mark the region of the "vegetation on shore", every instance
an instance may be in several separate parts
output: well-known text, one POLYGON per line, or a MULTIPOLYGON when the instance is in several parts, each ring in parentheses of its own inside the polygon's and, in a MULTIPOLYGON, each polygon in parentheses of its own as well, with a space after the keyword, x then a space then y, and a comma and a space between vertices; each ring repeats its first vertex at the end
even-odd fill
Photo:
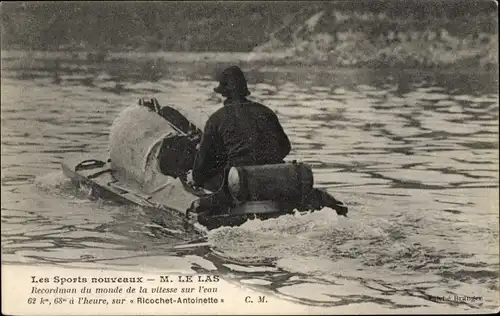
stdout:
POLYGON ((318 6, 311 8, 306 8, 298 14, 285 26, 271 34, 269 40, 253 50, 263 52, 285 52, 290 63, 331 64, 338 66, 373 67, 441 67, 478 67, 484 69, 492 69, 498 66, 498 26, 491 22, 496 19, 486 13, 469 16, 451 18, 444 15, 439 19, 435 17, 412 15, 402 17, 390 16, 384 12, 375 13, 369 12, 353 12, 347 13, 325 6, 318 6))
POLYGON ((302 2, 85 2, 23 2, 3 3, 1 12, 2 32, 2 50, 73 51, 94 52, 88 56, 104 56, 110 52, 140 51, 145 52, 168 51, 215 52, 268 52, 272 63, 301 64, 316 64, 349 67, 478 67, 482 69, 495 69, 498 65, 498 26, 497 7, 494 1, 438 1, 359 0, 355 1, 302 2))

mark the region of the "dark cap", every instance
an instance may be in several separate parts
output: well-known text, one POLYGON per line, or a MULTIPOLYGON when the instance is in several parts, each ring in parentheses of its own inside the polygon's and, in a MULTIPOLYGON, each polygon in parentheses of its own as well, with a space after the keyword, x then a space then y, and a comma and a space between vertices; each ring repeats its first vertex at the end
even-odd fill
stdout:
POLYGON ((214 88, 214 92, 218 93, 226 97, 245 97, 251 94, 250 93, 247 86, 247 82, 243 72, 238 66, 231 66, 226 68, 220 73, 216 74, 216 80, 219 81, 219 87, 214 88))

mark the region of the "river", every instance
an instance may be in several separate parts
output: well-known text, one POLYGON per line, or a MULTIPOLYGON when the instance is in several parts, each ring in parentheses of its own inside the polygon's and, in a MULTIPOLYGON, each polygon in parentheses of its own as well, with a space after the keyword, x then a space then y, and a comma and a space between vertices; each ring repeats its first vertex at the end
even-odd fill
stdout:
POLYGON ((56 72, 52 67, 23 69, 4 67, 2 74, 1 141, 2 263, 115 269, 177 269, 217 272, 226 278, 302 304, 337 307, 356 306, 369 302, 391 311, 402 309, 417 312, 452 307, 459 311, 475 311, 498 308, 499 270, 498 84, 492 75, 464 71, 452 73, 408 70, 330 70, 294 67, 255 67, 248 72, 252 99, 263 102, 276 111, 294 147, 289 158, 311 163, 315 174, 315 185, 325 189, 349 206, 349 218, 341 218, 328 209, 300 216, 291 215, 265 221, 252 220, 237 228, 224 227, 209 233, 209 241, 213 248, 224 253, 224 257, 214 255, 208 247, 174 251, 172 246, 195 238, 181 227, 159 225, 145 210, 92 199, 82 190, 73 186, 60 170, 61 159, 72 154, 105 152, 108 145, 108 130, 117 114, 143 96, 155 96, 161 103, 185 107, 209 114, 222 104, 212 91, 216 84, 210 77, 211 65, 203 63, 167 64, 167 70, 157 79, 116 77, 111 64, 98 72, 67 60, 56 72), (429 297, 449 294, 483 298, 475 301, 433 301, 429 297))

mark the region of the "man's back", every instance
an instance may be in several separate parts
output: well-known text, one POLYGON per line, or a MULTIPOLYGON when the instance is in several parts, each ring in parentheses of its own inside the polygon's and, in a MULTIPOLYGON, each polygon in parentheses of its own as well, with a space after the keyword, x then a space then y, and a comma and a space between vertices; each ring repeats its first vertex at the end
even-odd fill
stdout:
POLYGON ((265 106, 258 103, 248 101, 239 105, 229 105, 225 106, 220 110, 222 113, 220 121, 218 123, 223 144, 228 154, 227 159, 228 164, 233 165, 257 165, 281 162, 290 150, 290 144, 288 138, 285 134, 274 112, 265 106))
POLYGON ((275 113, 267 107, 261 104, 243 99, 236 101, 229 101, 209 118, 205 127, 205 132, 197 161, 193 173, 200 175, 198 181, 205 181, 210 177, 214 176, 228 166, 257 165, 276 163, 282 162, 291 149, 290 143, 275 113))

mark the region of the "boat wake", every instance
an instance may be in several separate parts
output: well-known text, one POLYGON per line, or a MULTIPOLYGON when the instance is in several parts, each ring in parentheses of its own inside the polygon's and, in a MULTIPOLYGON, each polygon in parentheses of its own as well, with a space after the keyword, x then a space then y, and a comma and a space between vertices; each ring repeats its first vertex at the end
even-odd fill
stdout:
POLYGON ((420 210, 394 210, 394 216, 390 217, 381 216, 380 209, 391 208, 390 203, 370 198, 364 195, 352 198, 365 202, 365 206, 358 206, 355 213, 348 219, 336 216, 335 212, 325 209, 312 213, 281 216, 280 218, 261 221, 257 219, 251 220, 239 227, 222 227, 209 233, 209 240, 215 249, 243 262, 271 261, 278 267, 291 272, 319 275, 329 275, 337 273, 348 274, 350 270, 356 276, 364 275, 378 277, 382 275, 425 273, 432 272, 439 276, 445 271, 460 269, 458 262, 465 264, 474 262, 472 249, 459 249, 453 239, 439 239, 439 232, 442 220, 436 212, 420 210), (424 242, 418 232, 435 226, 435 241, 431 240, 424 242))
POLYGON ((370 266, 384 264, 384 257, 393 258, 399 254, 404 255, 413 251, 413 245, 394 242, 390 245, 397 228, 388 221, 380 218, 373 218, 367 221, 361 221, 357 219, 347 219, 339 217, 332 211, 325 209, 314 213, 286 215, 279 218, 262 221, 258 219, 251 220, 239 227, 222 227, 209 233, 209 240, 214 248, 223 252, 230 257, 248 263, 265 260, 274 262, 277 266, 293 272, 308 273, 323 273, 328 274, 339 271, 338 263, 345 264, 347 259, 355 259, 365 266, 370 266), (373 249, 380 255, 375 258, 369 255, 373 249), (330 264, 317 266, 316 262, 327 262, 330 264), (303 264, 303 260, 315 262, 315 264, 303 264))
POLYGON ((498 282, 494 281, 494 267, 479 261, 472 253, 454 251, 454 247, 421 243, 408 231, 438 224, 438 220, 417 214, 408 214, 399 219, 390 220, 369 216, 366 209, 359 210, 360 217, 346 219, 338 216, 326 209, 312 213, 281 216, 280 218, 261 221, 257 219, 251 220, 238 227, 222 227, 209 232, 209 241, 215 251, 223 254, 225 260, 240 264, 232 269, 243 271, 241 283, 259 284, 278 295, 310 304, 347 305, 358 302, 375 302, 379 304, 401 308, 433 305, 432 297, 446 295, 483 297, 485 301, 465 302, 439 302, 445 305, 455 306, 461 304, 469 308, 478 308, 494 301, 494 294, 498 289, 498 282), (262 273, 259 266, 265 263, 270 268, 275 268, 274 272, 262 273), (476 285, 488 281, 488 291, 476 285), (256 270, 250 278, 252 269, 256 270))

